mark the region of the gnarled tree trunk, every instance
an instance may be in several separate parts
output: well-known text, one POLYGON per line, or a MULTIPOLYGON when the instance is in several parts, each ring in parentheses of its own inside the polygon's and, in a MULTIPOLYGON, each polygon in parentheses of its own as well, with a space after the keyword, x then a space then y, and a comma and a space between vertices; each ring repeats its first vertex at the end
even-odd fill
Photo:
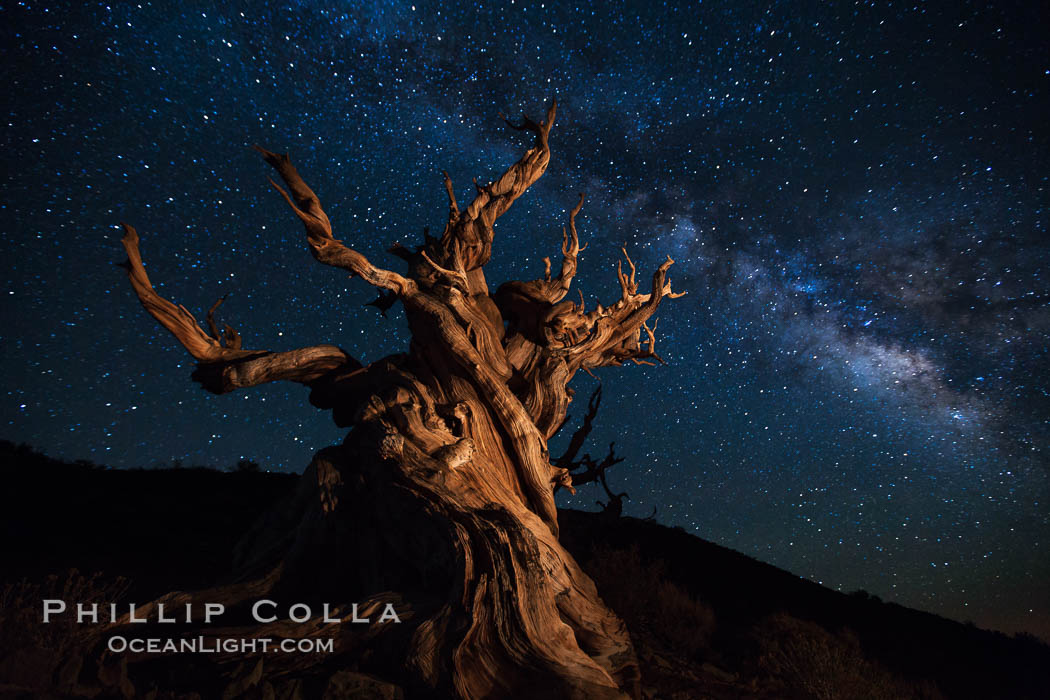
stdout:
POLYGON ((566 300, 581 247, 574 222, 584 199, 573 209, 563 235, 561 272, 553 275, 549 258, 542 279, 507 282, 491 293, 484 274, 493 241, 493 223, 546 170, 550 155, 548 140, 557 107, 552 106, 543 121, 510 126, 533 133, 536 143, 493 184, 479 187, 471 204, 460 211, 448 175, 449 216, 443 234, 412 250, 397 245, 390 251, 408 264, 404 274, 380 268, 336 237, 318 199, 286 157, 258 148, 284 184, 273 183, 305 226, 308 246, 318 261, 351 272, 379 289, 381 308, 397 300, 404 305, 412 337, 408 351, 364 365, 330 344, 283 352, 245 350, 229 325, 221 336, 210 310, 207 334, 187 310, 156 295, 141 263, 137 231, 125 224, 128 275, 142 304, 200 362, 192 377, 212 392, 222 393, 275 380, 291 380, 310 386, 312 404, 332 411, 337 424, 352 428, 342 446, 319 450, 296 496, 243 546, 244 572, 258 574, 255 585, 225 591, 229 600, 260 594, 296 601, 358 602, 361 610, 392 599, 404 622, 338 638, 341 652, 351 656, 367 647, 384 660, 371 664, 413 690, 466 697, 615 697, 639 695, 637 662, 624 624, 602 603, 593 584, 559 542, 554 490, 573 486, 567 468, 552 465, 546 443, 564 423, 572 392, 568 385, 577 370, 657 359, 654 334, 646 323, 664 297, 674 297, 666 277, 670 258, 655 271, 649 293, 638 293, 634 265, 618 270, 622 296, 612 305, 593 309, 566 300))

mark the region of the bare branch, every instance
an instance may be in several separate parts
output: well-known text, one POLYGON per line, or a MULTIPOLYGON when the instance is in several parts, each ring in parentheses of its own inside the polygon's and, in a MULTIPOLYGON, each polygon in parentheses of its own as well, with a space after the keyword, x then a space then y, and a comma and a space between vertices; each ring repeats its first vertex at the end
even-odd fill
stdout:
POLYGON ((207 314, 207 321, 212 337, 227 348, 237 349, 241 349, 241 338, 239 334, 233 327, 228 324, 224 324, 224 331, 220 334, 215 318, 215 312, 224 302, 229 295, 228 293, 218 299, 209 310, 207 314))
POLYGON ((129 258, 123 265, 127 271, 129 279, 135 292, 146 311, 175 336, 192 356, 202 362, 213 362, 240 358, 253 354, 247 351, 221 347, 216 330, 214 338, 205 333, 191 313, 184 307, 171 302, 157 294, 144 268, 139 248, 139 237, 135 228, 127 224, 122 224, 125 233, 121 241, 129 258))
POLYGON ((610 443, 607 455, 599 463, 587 452, 581 457, 577 456, 592 431, 601 402, 602 388, 600 383, 591 394, 588 404, 588 410, 582 422, 571 438, 566 450, 553 464, 556 468, 566 470, 561 480, 557 482, 555 487, 564 486, 575 495, 575 487, 597 481, 605 484, 605 473, 611 467, 624 461, 624 457, 617 457, 615 451, 615 442, 610 443))
MULTIPOLYGON (((607 483, 605 470, 598 471, 598 480, 605 491, 609 499, 607 503, 595 502, 603 508, 603 515, 607 517, 618 518, 622 515, 623 503, 625 499, 629 500, 629 496, 626 492, 616 493, 612 492, 607 483)), ((612 448, 610 447, 610 453, 612 448)))
MULTIPOLYGON (((560 272, 557 277, 552 278, 550 257, 543 257, 544 271, 543 278, 526 282, 514 281, 503 284, 497 294, 496 302, 506 319, 511 321, 536 317, 553 325, 567 311, 582 315, 584 304, 581 291, 579 306, 571 302, 559 303, 568 292, 578 267, 578 253, 587 247, 580 245, 574 220, 583 206, 584 196, 581 192, 579 203, 571 210, 568 230, 563 229, 562 251, 564 255, 560 272)), ((562 334, 558 328, 550 328, 549 335, 556 336, 562 334)), ((542 342, 542 337, 537 335, 533 338, 542 342)), ((567 332, 572 335, 573 331, 570 327, 567 332)), ((536 329, 529 329, 530 335, 536 329)))
POLYGON ((655 351, 655 346, 656 342, 655 333, 659 320, 655 320, 651 329, 644 321, 641 328, 646 332, 648 340, 646 348, 637 355, 631 358, 638 364, 644 364, 654 365, 639 358, 651 357, 657 360, 660 364, 664 365, 668 364, 655 351))
POLYGON ((558 467, 572 468, 576 461, 577 455, 593 429, 593 424, 601 403, 602 387, 600 382, 591 395, 588 402, 588 409, 580 426, 573 434, 565 451, 554 463, 558 467))
POLYGON ((647 358, 663 361, 655 352, 655 333, 645 325, 664 297, 676 298, 683 295, 673 292, 666 280, 666 273, 673 261, 670 257, 654 272, 652 293, 637 295, 636 267, 624 250, 630 273, 624 273, 622 264, 617 265, 617 274, 621 288, 621 298, 613 306, 606 308, 599 304, 595 311, 585 314, 573 304, 559 304, 551 308, 544 323, 546 337, 553 352, 567 361, 572 369, 621 364, 630 359, 644 365, 647 358), (649 336, 647 346, 644 350, 639 343, 643 328, 649 336))
POLYGON ((586 249, 586 245, 580 245, 575 222, 576 217, 581 211, 585 198, 582 192, 578 202, 570 212, 568 231, 563 228, 563 239, 562 248, 563 258, 561 271, 557 279, 557 286, 552 292, 552 303, 559 301, 568 293, 571 283, 577 272, 578 266, 578 254, 586 249))
POLYGON ((464 291, 468 290, 469 284, 466 275, 462 271, 446 269, 437 264, 425 251, 421 251, 421 256, 439 275, 447 279, 450 285, 458 287, 464 291))
POLYGON ((212 306, 208 314, 208 321, 216 337, 208 336, 185 307, 173 303, 157 294, 145 271, 139 248, 139 237, 136 230, 128 224, 122 224, 125 232, 122 242, 129 259, 123 264, 135 292, 146 311, 168 330, 199 363, 192 377, 210 391, 220 393, 272 381, 287 380, 308 384, 336 368, 361 367, 359 363, 337 347, 330 345, 314 346, 286 352, 241 350, 240 335, 227 324, 224 335, 226 348, 220 343, 214 313, 222 300, 212 306))
POLYGON ((450 196, 450 222, 439 244, 430 248, 431 257, 439 264, 449 267, 448 257, 454 249, 454 241, 458 241, 463 269, 468 273, 485 265, 490 258, 493 235, 492 226, 496 219, 508 210, 513 202, 544 173, 549 163, 550 155, 548 139, 556 114, 556 100, 548 110, 545 121, 538 123, 526 117, 521 125, 506 122, 514 129, 532 131, 536 136, 536 143, 515 163, 508 168, 497 180, 486 186, 479 185, 475 179, 477 195, 467 208, 461 212, 456 208, 453 218, 451 203, 454 199, 450 179, 446 176, 445 186, 450 196))
POLYGON ((331 345, 318 345, 282 352, 255 352, 241 358, 227 361, 198 364, 191 377, 212 393, 221 394, 240 388, 245 388, 276 381, 291 381, 307 385, 313 384, 325 376, 338 370, 357 369, 362 366, 338 347, 331 345))
POLYGON ((216 341, 221 340, 221 335, 214 319, 214 315, 217 310, 225 300, 228 295, 224 295, 218 299, 209 310, 207 314, 207 322, 212 336, 216 341))
POLYGON ((272 180, 270 182, 284 198, 305 227, 309 246, 312 253, 319 262, 341 268, 359 276, 371 285, 395 292, 402 296, 414 290, 415 283, 400 274, 373 266, 364 255, 334 239, 330 222, 315 193, 306 185, 286 154, 277 154, 257 146, 253 146, 277 172, 287 187, 287 191, 272 180))
POLYGON ((398 298, 396 293, 380 290, 378 298, 363 305, 366 306, 373 306, 377 308, 384 317, 386 317, 388 308, 391 308, 398 298))
POLYGON ((242 340, 238 332, 228 324, 224 324, 223 340, 227 348, 237 349, 241 349, 242 344, 242 340))
POLYGON ((454 192, 453 184, 450 177, 447 172, 443 172, 444 180, 444 184, 449 200, 449 221, 453 222, 458 218, 459 214, 458 206, 454 192))
POLYGON ((546 144, 556 111, 556 101, 554 101, 548 111, 546 121, 537 123, 526 115, 523 115, 522 123, 517 125, 505 117, 504 118, 505 123, 512 128, 519 131, 529 130, 535 133, 539 144, 546 144))
POLYGON ((518 162, 513 165, 496 181, 481 191, 465 212, 465 216, 470 220, 479 219, 488 227, 500 216, 505 213, 516 199, 545 172, 550 157, 548 138, 557 112, 557 104, 554 100, 547 113, 545 121, 537 123, 525 116, 521 125, 517 125, 505 120, 508 125, 517 130, 530 130, 537 136, 536 145, 525 154, 518 162))

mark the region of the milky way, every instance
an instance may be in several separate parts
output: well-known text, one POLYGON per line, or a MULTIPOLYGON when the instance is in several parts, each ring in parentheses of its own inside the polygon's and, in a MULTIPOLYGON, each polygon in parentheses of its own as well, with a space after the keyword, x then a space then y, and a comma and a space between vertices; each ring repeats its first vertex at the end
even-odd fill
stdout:
MULTIPOLYGON (((588 196, 577 226, 587 247, 577 281, 589 304, 616 299, 615 260, 623 243, 644 272, 671 253, 673 285, 690 293, 660 309, 658 348, 670 367, 604 370, 604 405, 589 449, 602 453, 613 439, 625 461, 609 474, 633 515, 648 515, 846 592, 862 588, 889 600, 1004 630, 1050 634, 1047 438, 1050 434, 1048 187, 1050 54, 1038 10, 963 3, 698 4, 676 9, 638 5, 536 3, 323 5, 310 2, 264 10, 256 3, 89 4, 75 8, 45 3, 10 3, 0 10, 4 84, 3 253, 11 268, 2 291, 4 374, 3 436, 58 456, 122 467, 182 463, 228 467, 247 457, 275 470, 301 471, 314 450, 342 439, 329 416, 308 406, 305 389, 290 384, 214 398, 188 380, 193 362, 138 306, 120 269, 119 221, 138 227, 147 266, 159 292, 202 314, 218 296, 231 294, 221 312, 253 348, 282 349, 333 341, 366 361, 403 349, 408 338, 399 310, 380 317, 366 285, 311 260, 297 222, 266 182, 267 170, 249 144, 288 151, 321 197, 340 237, 377 261, 396 266, 385 247, 419 242, 424 226, 441 228, 445 207, 440 171, 449 171, 461 200, 516 159, 528 142, 503 126, 499 113, 541 115, 553 96, 560 102, 550 169, 499 223, 489 280, 536 277, 560 245, 560 230, 580 191, 588 196)), ((564 505, 591 506, 604 494, 587 487, 564 505)), ((575 384, 578 397, 590 393, 595 381, 583 375, 575 384)))

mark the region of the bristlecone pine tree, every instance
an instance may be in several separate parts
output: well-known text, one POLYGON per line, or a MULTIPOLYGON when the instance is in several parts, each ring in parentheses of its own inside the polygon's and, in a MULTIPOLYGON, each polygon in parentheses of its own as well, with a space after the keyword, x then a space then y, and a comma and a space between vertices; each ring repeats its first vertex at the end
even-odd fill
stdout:
POLYGON ((554 490, 573 487, 567 468, 552 465, 547 444, 565 421, 573 392, 568 385, 578 370, 658 360, 650 319, 664 298, 675 297, 667 278, 670 257, 653 273, 651 291, 639 293, 632 261, 617 269, 622 296, 611 305, 585 310, 583 302, 566 301, 581 249, 574 221, 583 204, 582 194, 563 231, 561 269, 554 275, 548 257, 541 279, 506 282, 492 293, 483 270, 491 255, 495 221, 546 171, 550 157, 548 140, 557 109, 554 103, 541 123, 527 118, 512 128, 535 135, 535 145, 492 184, 477 187, 473 202, 461 210, 447 173, 448 219, 442 234, 412 251, 397 244, 389 251, 407 264, 404 273, 380 268, 335 235, 320 201, 287 157, 256 147, 284 184, 272 183, 305 227, 307 245, 316 260, 354 274, 380 290, 380 307, 401 301, 412 337, 407 351, 364 365, 332 344, 281 352, 243 349, 239 334, 227 325, 221 334, 210 310, 207 333, 188 310, 157 295, 143 267, 136 230, 124 224, 128 276, 143 307, 199 361, 192 377, 210 391, 220 394, 282 379, 306 384, 315 407, 332 410, 338 425, 352 428, 342 445, 319 450, 288 502, 261 522, 239 547, 239 582, 196 594, 171 594, 168 600, 226 601, 227 608, 259 599, 317 604, 307 624, 245 625, 238 634, 333 637, 335 655, 284 654, 266 657, 267 675, 307 674, 339 664, 388 679, 415 695, 481 697, 637 697, 640 693, 637 660, 625 626, 602 602, 592 581, 559 543, 554 490), (344 616, 356 602, 359 617, 372 616, 371 625, 325 624, 319 619, 322 600, 344 616), (375 623, 386 603, 393 604, 402 622, 375 623))

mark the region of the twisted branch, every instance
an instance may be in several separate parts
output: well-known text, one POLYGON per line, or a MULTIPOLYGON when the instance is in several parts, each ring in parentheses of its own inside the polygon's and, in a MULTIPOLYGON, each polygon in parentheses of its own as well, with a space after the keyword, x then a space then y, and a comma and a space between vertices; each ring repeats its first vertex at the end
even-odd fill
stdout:
POLYGON ((126 270, 133 289, 146 311, 168 330, 199 363, 192 377, 212 393, 225 393, 234 389, 253 386, 272 381, 285 380, 310 384, 334 369, 362 366, 338 347, 330 345, 319 345, 286 352, 240 349, 240 336, 227 325, 225 348, 220 342, 213 315, 222 300, 212 306, 207 316, 214 335, 209 336, 185 307, 173 303, 157 294, 145 270, 140 253, 138 232, 131 226, 122 223, 125 233, 121 241, 129 258, 122 265, 126 270))
MULTIPOLYGON (((491 184, 482 186, 475 181, 477 195, 465 210, 460 211, 455 201, 451 180, 446 172, 444 182, 449 198, 449 221, 441 238, 436 244, 427 247, 434 262, 446 268, 461 267, 468 274, 483 267, 491 257, 491 247, 494 235, 493 224, 546 170, 550 157, 548 138, 556 115, 557 105, 555 100, 548 111, 545 120, 537 123, 525 116, 520 126, 507 121, 513 129, 532 131, 536 136, 536 144, 491 184), (454 254, 460 258, 459 265, 451 264, 450 257, 454 254)), ((471 293, 483 291, 483 277, 478 277, 476 282, 472 280, 471 293)))
POLYGON ((284 198, 298 218, 303 222, 307 235, 307 241, 312 254, 319 262, 340 268, 360 277, 373 286, 395 292, 401 297, 415 290, 415 282, 397 273, 376 267, 363 255, 333 237, 331 224, 316 195, 302 179, 286 154, 277 154, 257 146, 253 146, 275 170, 287 186, 287 191, 271 179, 271 184, 284 198))

